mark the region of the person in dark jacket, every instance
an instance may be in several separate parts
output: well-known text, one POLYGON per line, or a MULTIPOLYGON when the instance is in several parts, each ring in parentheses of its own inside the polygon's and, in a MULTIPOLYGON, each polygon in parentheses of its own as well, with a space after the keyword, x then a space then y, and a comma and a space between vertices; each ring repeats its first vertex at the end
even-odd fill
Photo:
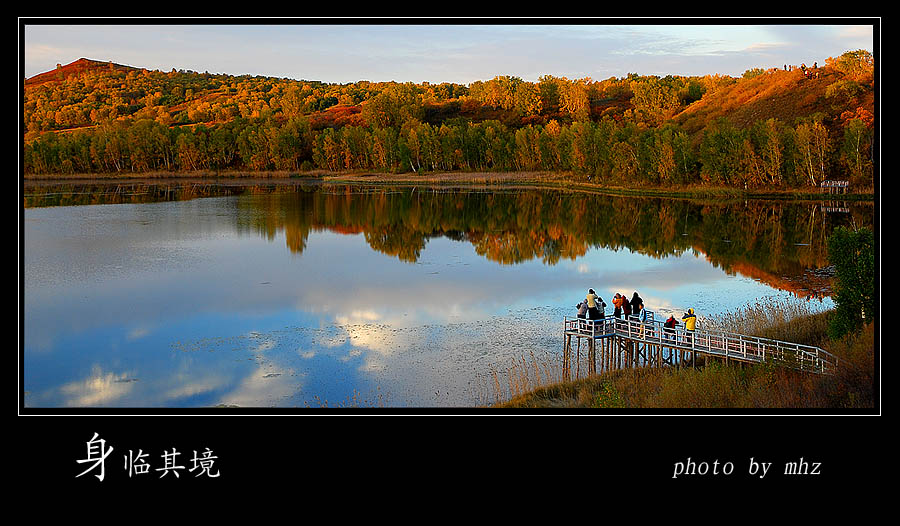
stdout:
POLYGON ((675 339, 675 336, 674 336, 676 328, 679 323, 671 314, 664 324, 664 331, 666 335, 666 339, 675 339))
POLYGON ((622 294, 622 306, 624 317, 627 320, 632 313, 632 307, 627 298, 622 294))
POLYGON ((639 316, 644 307, 642 298, 638 294, 635 290, 632 299, 630 303, 632 310, 632 314, 635 316, 639 316))

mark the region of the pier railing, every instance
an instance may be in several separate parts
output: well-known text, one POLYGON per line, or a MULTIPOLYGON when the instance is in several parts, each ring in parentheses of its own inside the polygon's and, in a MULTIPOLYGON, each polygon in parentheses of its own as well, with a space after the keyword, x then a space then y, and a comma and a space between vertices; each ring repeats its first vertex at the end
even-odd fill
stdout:
POLYGON ((837 366, 837 357, 817 347, 741 334, 720 331, 700 330, 689 331, 682 327, 668 328, 661 322, 653 319, 652 313, 648 311, 646 322, 635 317, 623 318, 607 317, 596 320, 588 320, 581 318, 564 318, 564 334, 596 339, 614 336, 640 343, 658 345, 672 349, 681 350, 727 359, 756 363, 771 362, 794 369, 826 374, 832 374, 837 366))

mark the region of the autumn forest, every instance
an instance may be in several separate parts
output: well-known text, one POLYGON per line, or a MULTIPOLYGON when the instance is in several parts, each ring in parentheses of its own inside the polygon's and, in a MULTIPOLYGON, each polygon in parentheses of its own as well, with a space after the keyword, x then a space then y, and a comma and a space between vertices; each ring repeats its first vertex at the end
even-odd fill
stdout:
POLYGON ((782 65, 746 71, 740 78, 712 74, 700 77, 630 75, 601 81, 543 76, 536 83, 505 75, 467 85, 360 81, 347 84, 253 76, 234 76, 186 71, 161 72, 83 59, 24 81, 22 168, 27 177, 78 174, 252 173, 279 172, 297 175, 331 172, 419 173, 432 172, 553 172, 570 174, 570 178, 628 186, 705 184, 738 188, 816 188, 826 179, 848 180, 855 189, 871 190, 874 183, 874 57, 863 50, 845 53, 822 64, 782 65))

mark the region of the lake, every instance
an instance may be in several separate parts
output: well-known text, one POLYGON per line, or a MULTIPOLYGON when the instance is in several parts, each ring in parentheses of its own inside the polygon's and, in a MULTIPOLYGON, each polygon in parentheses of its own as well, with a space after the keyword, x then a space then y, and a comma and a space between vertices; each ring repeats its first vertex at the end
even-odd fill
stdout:
POLYGON ((544 363, 549 375, 562 352, 562 323, 591 287, 611 306, 612 295, 638 292, 658 319, 694 308, 702 319, 757 302, 784 299, 810 301, 823 310, 832 306, 822 269, 827 268, 826 237, 838 225, 872 225, 873 204, 770 201, 713 201, 628 197, 533 188, 480 188, 352 186, 299 181, 173 181, 76 184, 25 183, 22 219, 22 370, 25 407, 65 408, 338 407, 467 407, 494 402, 510 368, 544 363))

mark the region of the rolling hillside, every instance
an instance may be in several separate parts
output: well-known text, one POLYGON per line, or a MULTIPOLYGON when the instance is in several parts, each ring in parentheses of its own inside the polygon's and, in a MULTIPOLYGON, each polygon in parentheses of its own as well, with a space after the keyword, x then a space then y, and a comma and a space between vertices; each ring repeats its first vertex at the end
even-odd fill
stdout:
POLYGON ((743 188, 816 186, 831 175, 871 188, 875 115, 874 59, 861 49, 827 61, 808 76, 798 69, 752 70, 737 78, 712 74, 701 77, 643 76, 636 74, 601 81, 543 76, 535 83, 504 75, 467 85, 362 81, 346 84, 245 75, 239 76, 173 70, 164 72, 84 58, 24 80, 23 135, 26 174, 226 170, 301 170, 403 172, 438 171, 549 171, 622 184, 709 184, 743 188))
POLYGON ((807 78, 801 70, 789 71, 777 70, 744 80, 707 95, 683 110, 673 118, 673 122, 692 134, 697 134, 718 118, 725 118, 738 127, 745 128, 756 122, 774 118, 788 123, 817 114, 824 115, 827 122, 839 121, 841 114, 847 111, 855 112, 858 107, 874 115, 874 85, 870 78, 862 79, 858 94, 851 96, 829 87, 846 80, 847 76, 831 67, 818 67, 818 77, 807 78))

